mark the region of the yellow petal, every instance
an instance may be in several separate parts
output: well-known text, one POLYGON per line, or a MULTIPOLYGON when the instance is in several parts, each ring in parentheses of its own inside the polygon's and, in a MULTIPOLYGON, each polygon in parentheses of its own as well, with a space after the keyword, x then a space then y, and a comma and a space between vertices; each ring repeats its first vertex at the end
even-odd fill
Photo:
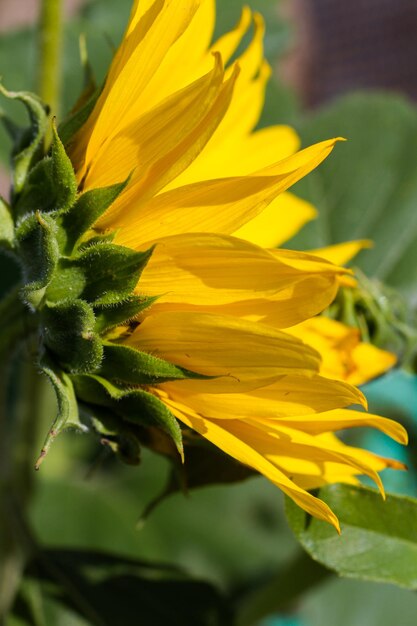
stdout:
MULTIPOLYGON (((128 345, 160 357, 193 371, 218 378, 205 381, 206 388, 208 393, 247 391, 272 382, 283 374, 293 373, 310 375, 315 372, 319 365, 317 354, 312 349, 286 334, 259 323, 254 323, 229 316, 225 316, 185 312, 161 312, 147 317, 127 340, 128 345)), ((192 385, 193 381, 186 381, 188 385, 192 385)))
MULTIPOLYGON (((338 275, 345 270, 330 264, 326 266, 317 258, 318 270, 311 261, 307 271, 297 269, 280 260, 279 256, 234 237, 206 233, 200 234, 177 235, 158 240, 152 256, 142 275, 137 288, 138 293, 148 296, 160 296, 152 311, 170 309, 181 310, 199 307, 198 311, 229 313, 241 317, 274 315, 274 326, 278 328, 294 324, 320 312, 333 301, 338 284, 338 275)), ((149 242, 140 248, 149 248, 149 242)))
POLYGON ((347 378, 350 383, 354 385, 360 385, 384 373, 396 365, 397 359, 396 355, 387 351, 382 350, 368 343, 360 342, 354 348, 352 352, 352 360, 354 365, 347 378))
MULTIPOLYGON (((207 52, 212 39, 215 23, 215 0, 202 0, 186 31, 177 39, 169 49, 158 69, 147 87, 146 95, 147 107, 153 106, 171 94, 181 89, 209 71, 212 65, 213 56, 207 52), (192 54, 188 53, 192 49, 192 54)), ((221 54, 224 64, 227 59, 221 54)))
POLYGON ((329 140, 308 148, 250 176, 229 178, 198 183, 160 194, 139 208, 132 207, 126 227, 118 237, 128 247, 137 247, 139 236, 143 242, 174 234, 205 231, 228 234, 236 231, 244 224, 258 215, 277 196, 317 166, 332 150, 336 140, 329 140))
POLYGON ((320 370, 321 375, 346 381, 352 384, 362 384, 383 373, 395 365, 396 359, 395 355, 379 349, 374 346, 360 341, 359 331, 334 320, 321 316, 306 321, 296 326, 287 329, 287 332, 307 343, 319 352, 322 358, 322 364, 320 370))
POLYGON ((249 7, 244 6, 242 10, 241 17, 235 28, 218 39, 211 48, 211 52, 219 52, 221 55, 225 63, 232 57, 250 26, 252 17, 252 13, 249 7))
POLYGON ((339 524, 336 516, 324 502, 313 496, 299 487, 292 481, 276 466, 257 450, 258 441, 246 440, 238 428, 237 433, 233 432, 233 426, 229 429, 235 422, 227 422, 223 421, 219 424, 201 417, 191 411, 186 407, 176 402, 172 402, 169 398, 163 398, 175 415, 185 424, 198 432, 204 437, 226 453, 246 465, 261 473, 288 495, 302 508, 312 515, 330 523, 340 532, 339 524))
POLYGON ((321 436, 313 436, 298 430, 283 426, 280 420, 255 420, 250 419, 243 421, 234 420, 227 423, 227 429, 239 434, 239 437, 244 437, 246 441, 251 440, 258 451, 276 465, 284 469, 281 465, 281 457, 289 457, 296 460, 301 468, 304 461, 310 461, 314 463, 341 462, 356 469, 358 473, 367 475, 375 482, 382 494, 384 494, 384 489, 380 478, 377 472, 380 468, 381 462, 380 458, 365 450, 345 445, 335 437, 321 436))
POLYGON ((139 2, 137 17, 131 22, 129 36, 124 38, 112 64, 103 90, 90 117, 75 139, 71 156, 78 170, 79 181, 83 178, 86 171, 101 149, 111 141, 114 136, 153 105, 146 96, 147 89, 169 49, 184 32, 189 25, 202 0, 190 0, 186 3, 173 0, 157 0, 151 5, 147 3, 145 12, 141 11, 139 2))
POLYGON ((284 192, 269 204, 269 205, 263 212, 236 231, 236 236, 266 248, 274 248, 282 244, 296 234, 307 222, 316 217, 317 213, 316 209, 309 203, 299 198, 288 192, 284 192))
POLYGON ((344 383, 324 378, 317 375, 310 377, 291 375, 284 375, 270 385, 245 393, 213 394, 205 393, 205 382, 199 383, 200 393, 196 385, 191 393, 182 382, 167 383, 161 386, 172 399, 181 401, 198 413, 210 419, 241 419, 248 418, 279 419, 279 423, 291 427, 298 428, 300 423, 300 430, 314 434, 346 427, 342 424, 361 425, 361 416, 364 425, 381 424, 388 434, 390 426, 396 434, 404 432, 396 423, 364 413, 349 411, 338 413, 329 409, 365 403, 364 395, 357 389, 344 383))
POLYGON ((309 251, 312 254, 318 256, 338 265, 345 265, 351 261, 361 250, 373 247, 372 241, 368 240, 355 240, 329 246, 309 251))
MULTIPOLYGON (((339 408, 316 414, 310 417, 305 414, 293 415, 288 414, 288 419, 285 417, 279 420, 280 424, 284 424, 292 428, 314 435, 322 434, 322 433, 356 427, 371 427, 379 430, 400 443, 406 445, 408 440, 408 436, 406 431, 402 425, 393 420, 365 412, 348 409, 339 408)), ((303 388, 308 388, 305 382, 303 382, 303 388)), ((329 382, 336 382, 323 379, 329 382)), ((258 392, 252 392, 252 395, 258 392)), ((342 406, 341 402, 338 406, 342 406)))

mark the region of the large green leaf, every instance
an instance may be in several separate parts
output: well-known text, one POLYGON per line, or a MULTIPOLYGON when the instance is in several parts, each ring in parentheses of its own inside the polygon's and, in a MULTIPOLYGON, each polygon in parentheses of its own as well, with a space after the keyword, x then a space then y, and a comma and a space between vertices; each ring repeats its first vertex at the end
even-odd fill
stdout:
POLYGON ((313 559, 335 571, 341 576, 365 580, 391 583, 410 589, 417 589, 417 499, 388 495, 386 501, 374 490, 356 486, 335 484, 320 489, 318 496, 326 502, 338 516, 341 524, 341 536, 328 524, 311 517, 290 500, 286 503, 288 520, 297 538, 313 559))
POLYGON ((320 213, 318 219, 306 226, 298 236, 288 243, 288 247, 311 248, 359 238, 371 238, 375 243, 374 248, 360 253, 355 262, 367 274, 399 288, 414 299, 417 293, 417 108, 401 97, 382 93, 366 94, 359 93, 342 98, 304 121, 299 128, 304 146, 332 136, 344 136, 349 141, 338 145, 328 159, 296 188, 298 193, 314 203, 320 213))
POLYGON ((44 590, 77 613, 88 619, 92 626, 113 626, 118 623, 127 626, 136 626, 140 624, 156 626, 166 626, 167 622, 174 626, 232 626, 233 618, 224 600, 214 587, 206 583, 189 579, 183 574, 163 565, 139 562, 132 559, 99 553, 64 550, 43 550, 38 553, 30 565, 27 574, 32 578, 48 581, 49 585, 44 590))

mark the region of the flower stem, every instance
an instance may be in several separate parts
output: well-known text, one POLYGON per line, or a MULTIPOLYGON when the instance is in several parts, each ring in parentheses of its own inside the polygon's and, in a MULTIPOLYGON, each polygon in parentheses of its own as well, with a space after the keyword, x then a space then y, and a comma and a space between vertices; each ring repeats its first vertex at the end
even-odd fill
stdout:
POLYGON ((62 20, 62 0, 42 0, 40 19, 40 62, 39 93, 43 101, 50 106, 52 115, 58 115, 61 69, 62 20))
POLYGON ((0 625, 2 626, 11 607, 19 585, 27 554, 16 527, 13 501, 18 501, 22 509, 21 515, 25 515, 32 489, 31 466, 33 469, 36 430, 39 422, 40 402, 39 394, 43 392, 42 382, 34 369, 32 358, 27 353, 27 346, 22 342, 33 333, 28 323, 32 316, 20 300, 18 287, 0 302, 0 317, 4 322, 4 333, 0 337, 0 625), (13 358, 20 343, 21 347, 17 358, 13 358))

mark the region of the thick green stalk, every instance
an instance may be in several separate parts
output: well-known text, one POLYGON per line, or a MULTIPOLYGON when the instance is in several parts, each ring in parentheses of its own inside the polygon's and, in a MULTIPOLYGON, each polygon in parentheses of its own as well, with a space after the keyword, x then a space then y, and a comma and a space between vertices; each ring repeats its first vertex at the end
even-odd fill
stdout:
POLYGON ((61 57, 62 35, 62 0, 42 0, 40 19, 40 65, 39 88, 39 94, 44 102, 50 106, 52 114, 57 116, 58 112, 61 78, 61 57))
POLYGON ((33 370, 32 359, 27 353, 27 346, 22 343, 24 339, 31 335, 30 323, 35 316, 28 311, 20 300, 16 289, 0 302, 0 319, 2 319, 2 331, 0 335, 0 626, 3 625, 18 587, 26 556, 26 550, 21 541, 15 520, 15 500, 25 511, 31 491, 30 465, 33 467, 35 429, 38 422, 37 411, 39 394, 42 386, 33 377, 38 375, 33 370), (22 347, 18 359, 13 358, 20 343, 22 347))

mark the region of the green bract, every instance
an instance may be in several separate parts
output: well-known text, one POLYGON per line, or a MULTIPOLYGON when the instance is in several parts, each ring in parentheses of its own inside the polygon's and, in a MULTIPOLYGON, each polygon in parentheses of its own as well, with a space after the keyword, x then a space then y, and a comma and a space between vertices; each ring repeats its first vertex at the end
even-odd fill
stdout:
MULTIPOLYGON (((114 337, 125 335, 138 324, 137 316, 155 301, 157 297, 142 297, 135 293, 141 274, 153 252, 153 247, 141 253, 112 243, 113 233, 96 232, 93 225, 126 187, 128 180, 111 186, 79 193, 74 170, 54 123, 50 129, 47 110, 37 97, 27 93, 10 93, 2 89, 4 96, 23 102, 29 112, 31 123, 29 129, 12 129, 15 142, 13 195, 10 207, 2 198, 0 202, 0 245, 14 254, 22 269, 22 283, 18 293, 22 304, 26 327, 36 332, 41 345, 39 367, 49 379, 56 393, 58 411, 38 460, 37 468, 56 437, 64 428, 73 427, 94 432, 127 462, 138 463, 140 456, 140 443, 148 444, 155 440, 155 431, 171 441, 172 452, 183 455, 182 435, 178 422, 165 405, 145 389, 145 385, 180 379, 205 377, 148 354, 118 344, 114 337), (52 137, 50 148, 46 148, 48 132, 52 137)), ((91 107, 90 101, 61 126, 65 141, 69 142, 91 107)))

